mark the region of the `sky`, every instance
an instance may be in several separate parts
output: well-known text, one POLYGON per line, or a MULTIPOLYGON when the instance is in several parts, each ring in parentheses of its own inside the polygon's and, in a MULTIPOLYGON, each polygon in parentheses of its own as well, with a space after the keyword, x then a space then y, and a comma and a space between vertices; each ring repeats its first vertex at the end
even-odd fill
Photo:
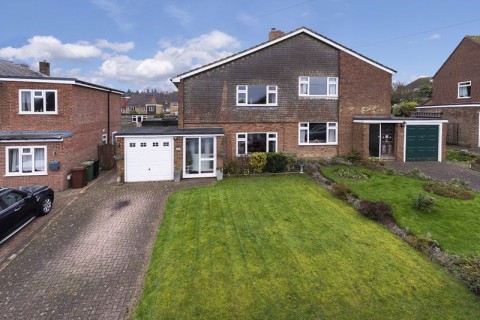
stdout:
POLYGON ((266 41, 271 27, 288 32, 304 26, 397 71, 392 81, 407 83, 421 76, 433 76, 465 35, 480 35, 480 1, 474 0, 278 0, 164 0, 16 0, 2 2, 2 18, 0 22, 0 59, 27 64, 38 71, 38 62, 45 60, 51 63, 51 76, 70 77, 123 90, 138 90, 155 89, 163 91, 174 91, 175 87, 169 80, 177 75, 266 41))

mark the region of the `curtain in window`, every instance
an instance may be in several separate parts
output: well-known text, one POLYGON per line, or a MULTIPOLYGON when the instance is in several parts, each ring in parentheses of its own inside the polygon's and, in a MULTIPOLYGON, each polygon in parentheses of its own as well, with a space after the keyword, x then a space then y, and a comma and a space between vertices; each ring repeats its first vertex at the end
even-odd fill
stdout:
POLYGON ((35 172, 44 172, 45 170, 45 149, 41 148, 35 148, 34 151, 34 157, 35 161, 34 168, 35 172))
POLYGON ((9 157, 9 161, 8 168, 9 172, 19 172, 19 150, 17 149, 9 149, 8 153, 9 157))
POLYGON ((22 111, 27 111, 25 112, 31 111, 31 92, 26 91, 22 91, 21 94, 21 107, 22 111))

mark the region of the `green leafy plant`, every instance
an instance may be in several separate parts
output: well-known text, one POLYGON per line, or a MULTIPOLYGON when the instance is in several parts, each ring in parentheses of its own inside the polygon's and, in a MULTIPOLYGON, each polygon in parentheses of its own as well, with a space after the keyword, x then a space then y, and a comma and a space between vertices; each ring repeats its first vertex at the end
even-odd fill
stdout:
POLYGON ((235 160, 231 160, 225 164, 223 170, 224 174, 230 175, 231 174, 240 174, 241 172, 240 168, 238 164, 235 160))
POLYGON ((392 113, 394 116, 401 117, 411 117, 411 116, 415 110, 419 103, 410 101, 411 102, 401 102, 397 104, 392 107, 392 113))
POLYGON ((273 152, 271 153, 267 153, 267 160, 266 164, 264 168, 264 172, 277 173, 281 172, 294 171, 297 166, 297 158, 295 154, 282 152, 273 152))
POLYGON ((351 191, 350 187, 349 187, 343 183, 334 183, 332 186, 332 190, 335 195, 339 198, 343 200, 347 200, 348 199, 348 195, 351 191))
POLYGON ((457 178, 453 178, 449 183, 449 184, 460 187, 467 188, 470 184, 470 182, 462 179, 457 178))
POLYGON ((393 220, 392 213, 393 212, 391 206, 386 203, 382 202, 377 202, 364 199, 360 201, 358 207, 358 211, 365 216, 370 219, 384 223, 393 220))
POLYGON ((413 168, 406 172, 405 175, 409 177, 414 178, 421 180, 430 180, 430 177, 426 175, 418 168, 413 168))
POLYGON ((370 179, 368 175, 358 170, 351 168, 341 168, 334 173, 341 178, 348 180, 352 180, 356 181, 361 180, 365 180, 370 179))
POLYGON ((267 162, 267 157, 266 153, 262 152, 255 152, 251 154, 249 161, 250 167, 253 173, 261 173, 265 166, 267 162))
POLYGON ((350 152, 344 155, 344 158, 348 161, 352 163, 357 163, 361 161, 362 159, 362 158, 359 151, 355 150, 351 150, 350 152))
POLYGON ((435 198, 431 196, 424 192, 421 192, 414 197, 412 201, 412 206, 420 211, 429 212, 434 208, 435 202, 435 198))
POLYGON ((445 197, 462 200, 469 200, 474 199, 475 195, 473 191, 466 189, 466 188, 456 184, 449 183, 435 182, 430 183, 426 183, 423 187, 424 190, 445 197))
POLYGON ((418 236, 412 235, 408 235, 407 240, 408 243, 415 248, 420 251, 425 253, 435 248, 436 248, 440 247, 437 241, 432 239, 429 235, 425 236, 422 235, 418 236))

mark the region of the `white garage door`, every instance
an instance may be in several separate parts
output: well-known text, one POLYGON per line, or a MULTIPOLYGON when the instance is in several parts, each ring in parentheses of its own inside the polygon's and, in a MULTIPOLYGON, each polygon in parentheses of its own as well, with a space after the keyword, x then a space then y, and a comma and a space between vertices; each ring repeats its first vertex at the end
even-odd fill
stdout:
POLYGON ((173 180, 173 139, 164 137, 147 137, 143 138, 125 138, 125 182, 173 180))

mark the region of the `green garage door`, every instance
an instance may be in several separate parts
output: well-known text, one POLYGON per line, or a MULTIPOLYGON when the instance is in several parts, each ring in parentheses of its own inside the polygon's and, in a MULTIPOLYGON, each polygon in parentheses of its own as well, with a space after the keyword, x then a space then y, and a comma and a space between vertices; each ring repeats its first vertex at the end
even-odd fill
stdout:
POLYGON ((406 136, 406 161, 438 161, 438 143, 439 139, 438 135, 439 127, 436 125, 407 125, 406 136))

